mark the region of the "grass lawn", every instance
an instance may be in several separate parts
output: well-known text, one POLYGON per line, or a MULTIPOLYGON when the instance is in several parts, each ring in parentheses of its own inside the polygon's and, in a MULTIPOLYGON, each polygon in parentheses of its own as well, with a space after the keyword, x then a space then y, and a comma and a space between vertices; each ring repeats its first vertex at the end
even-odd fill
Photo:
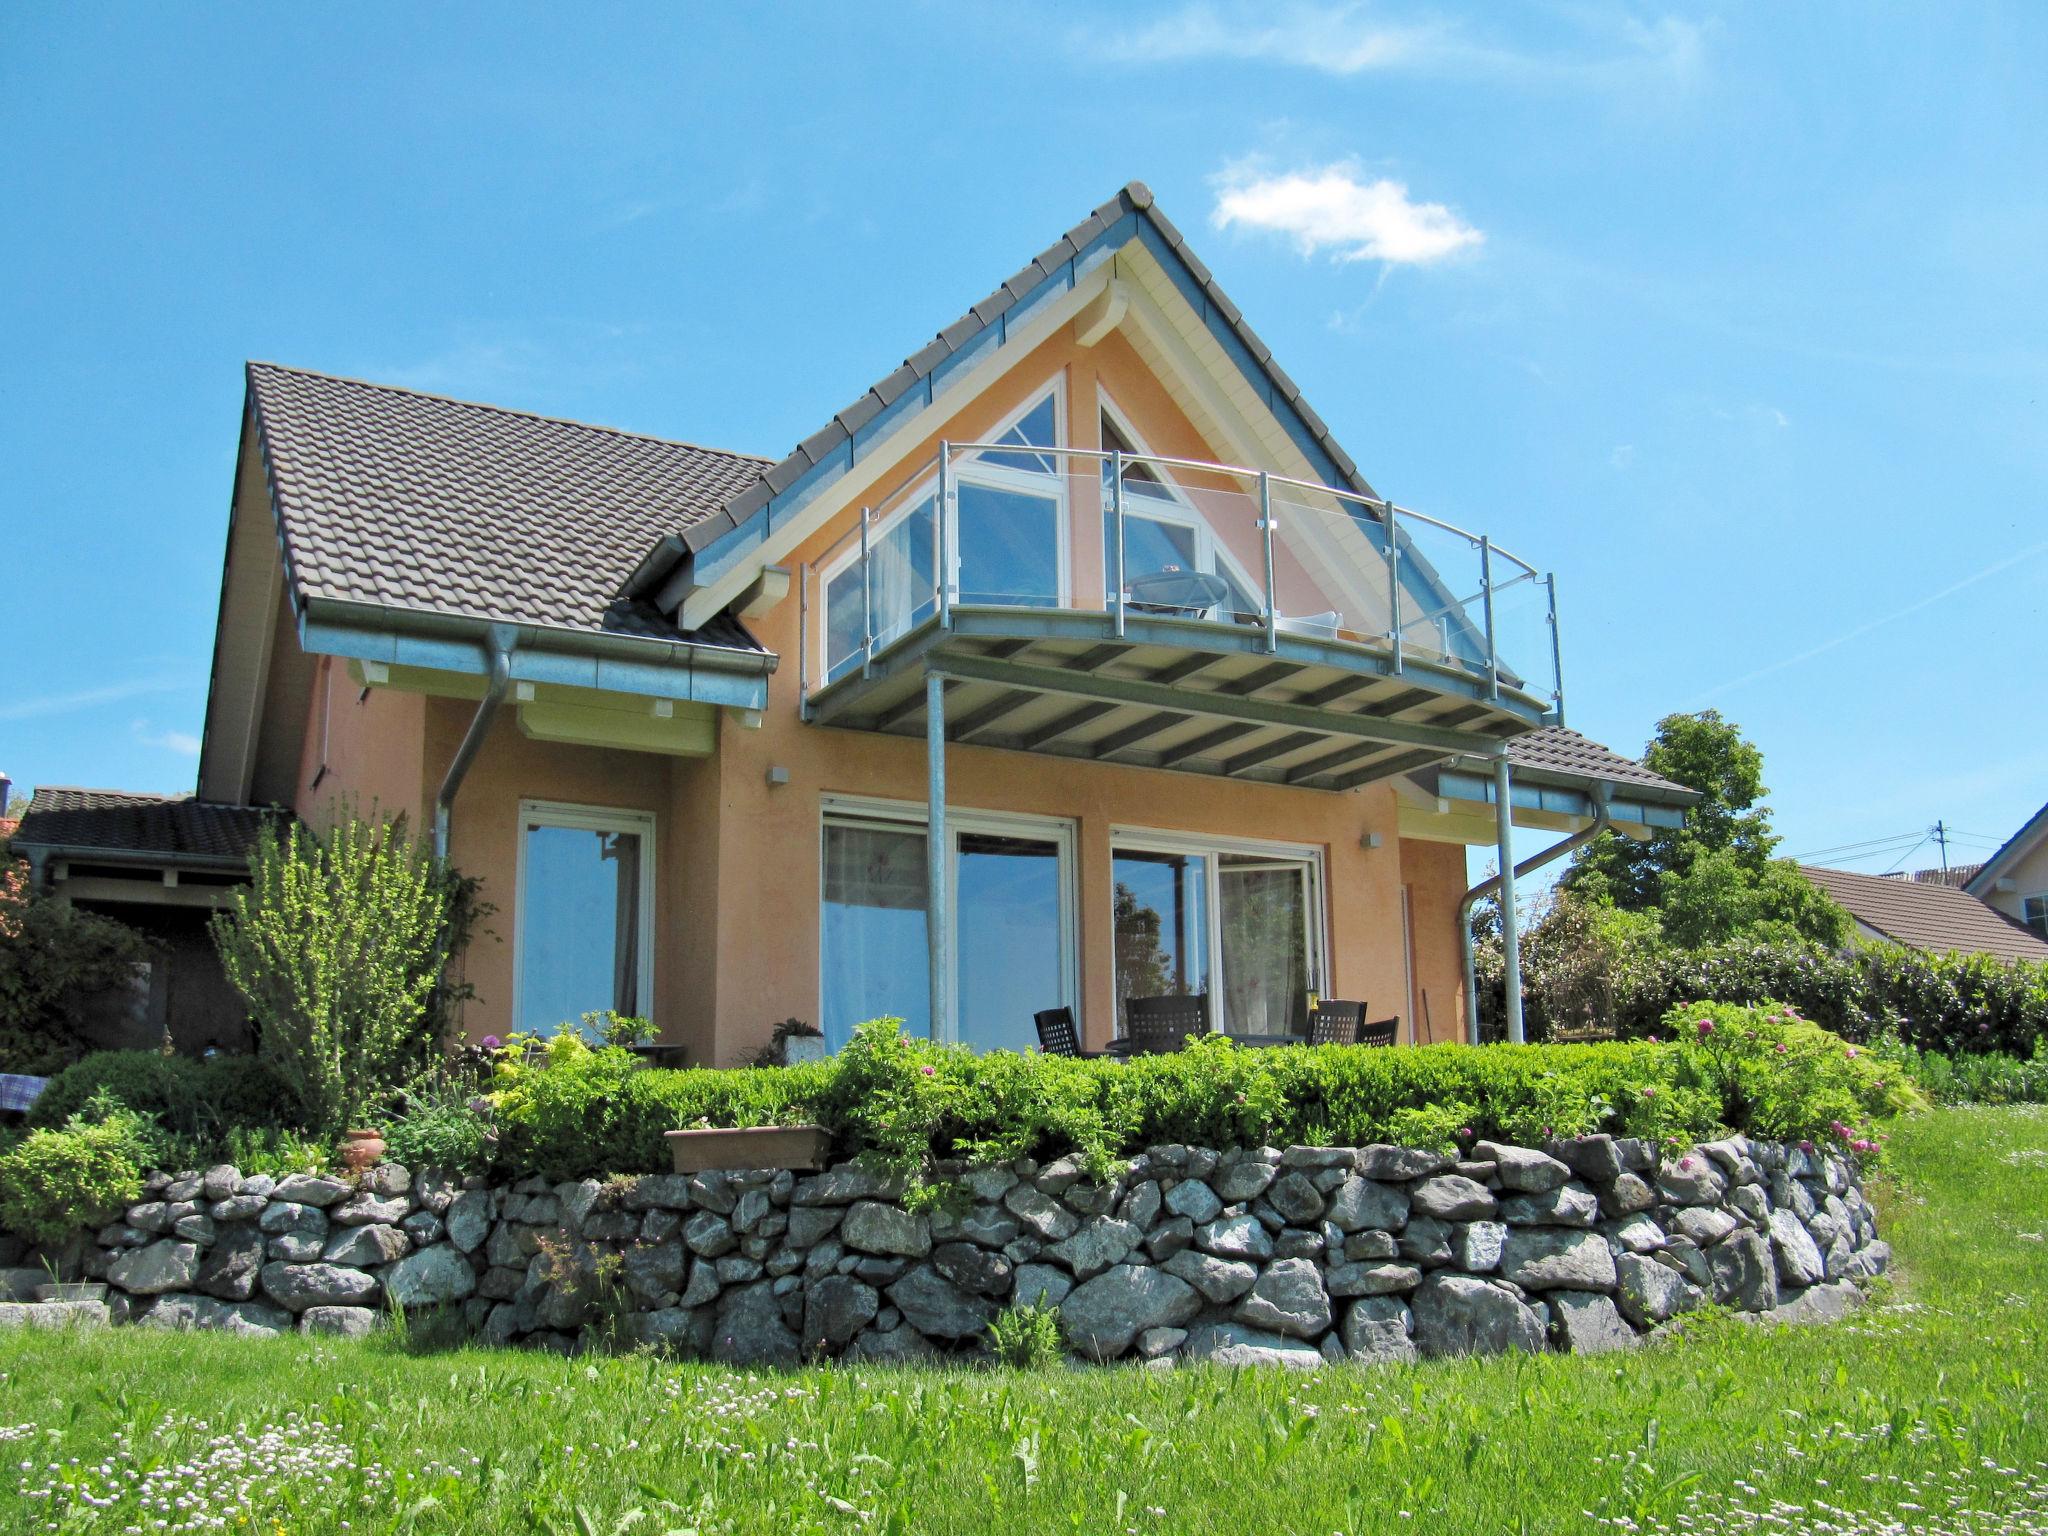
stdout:
POLYGON ((1941 1110, 1898 1129, 1893 1180, 1879 1191, 1901 1281, 1887 1300, 1834 1328, 1762 1329, 1712 1318, 1683 1341, 1614 1358, 1502 1358, 1316 1374, 1131 1369, 1021 1373, 827 1369, 760 1377, 639 1358, 563 1359, 518 1353, 409 1354, 392 1342, 254 1341, 141 1333, 0 1335, 0 1531, 138 1530, 675 1532, 1216 1533, 1671 1531, 2048 1532, 2048 1112, 1941 1110), (113 1503, 96 1510, 76 1491, 119 1485, 113 1503))

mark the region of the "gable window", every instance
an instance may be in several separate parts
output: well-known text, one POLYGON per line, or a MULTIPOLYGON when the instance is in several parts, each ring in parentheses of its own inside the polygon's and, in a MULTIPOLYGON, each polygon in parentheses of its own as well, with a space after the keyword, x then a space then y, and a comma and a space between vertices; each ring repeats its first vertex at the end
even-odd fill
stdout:
POLYGON ((951 992, 954 1015, 934 1031, 929 1004, 926 820, 922 807, 848 801, 828 803, 824 819, 821 913, 821 1026, 832 1049, 843 1047, 856 1024, 874 1017, 900 1017, 909 1033, 959 1041, 977 1049, 1021 1049, 1036 1043, 1032 1013, 1075 1001, 1072 824, 1047 819, 975 813, 948 807, 951 992))
MULTIPOLYGON (((952 467, 953 494, 946 536, 949 593, 955 604, 1037 607, 1058 606, 1067 588, 1066 481, 1056 452, 1059 442, 1062 391, 1057 381, 995 429, 986 440, 1001 446, 958 458, 952 467)), ((856 540, 824 578, 825 672, 828 682, 858 665, 863 655, 863 601, 870 602, 876 651, 914 628, 936 609, 937 525, 935 515, 936 475, 920 483, 871 525, 866 596, 856 540)))
POLYGON ((1119 1033, 1124 1032, 1130 997, 1203 995, 1208 999, 1210 1028, 1233 1034, 1269 1035, 1299 1033, 1305 1028, 1307 994, 1322 975, 1321 860, 1314 850, 1132 831, 1113 834, 1113 894, 1114 954, 1119 1033))
MULTIPOLYGON (((1224 595, 1208 616, 1263 615, 1265 608, 1261 588, 1223 546, 1208 518, 1187 493, 1164 478, 1157 468, 1141 460, 1123 464, 1124 564, 1126 580, 1175 570, 1201 573, 1219 578, 1224 595)), ((1105 601, 1114 606, 1116 520, 1111 465, 1104 460, 1103 475, 1105 601)), ((1105 398, 1100 418, 1101 448, 1134 456, 1148 452, 1105 398)), ((1220 493, 1236 503, 1246 499, 1234 493, 1220 493)), ((1245 505, 1247 516, 1255 516, 1255 508, 1245 505)))
POLYGON ((2048 891, 2040 894, 2025 897, 2023 901, 2023 920, 2025 925, 2042 937, 2048 940, 2048 891))
POLYGON ((585 1012, 612 1010, 629 1016, 646 1016, 652 1003, 653 817, 642 813, 531 802, 521 804, 515 946, 517 1029, 548 1035, 576 1026, 585 1012))

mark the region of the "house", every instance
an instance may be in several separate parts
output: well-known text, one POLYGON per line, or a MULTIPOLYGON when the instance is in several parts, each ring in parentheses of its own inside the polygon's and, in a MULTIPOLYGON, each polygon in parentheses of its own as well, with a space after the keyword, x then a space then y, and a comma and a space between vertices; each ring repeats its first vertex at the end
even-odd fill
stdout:
POLYGON ((1935 952, 1982 953, 2003 960, 2048 961, 2048 942, 1967 891, 1935 880, 1925 881, 1801 865, 1803 873, 1852 916, 1859 937, 1892 942, 1935 952))
POLYGON ((467 955, 471 1035, 556 1027, 592 1008, 643 1014, 694 1062, 731 1063, 790 1015, 819 1023, 834 1042, 876 1014, 980 1048, 1033 1044, 1033 1012, 1066 1003, 1092 1045, 1112 1038, 1131 996, 1198 994, 1212 1028, 1257 1035, 1298 1026, 1309 992, 1363 1001, 1413 1042, 1462 1038, 1465 848, 1482 844, 1512 866, 1516 834, 1642 834, 1678 822, 1693 794, 1564 728, 1553 581, 1487 536, 1390 505, 1370 484, 1141 184, 1128 185, 778 461, 261 363, 250 364, 197 794, 209 805, 280 805, 319 825, 344 805, 409 814, 496 904, 495 933, 467 955))
POLYGON ((2048 940, 2048 803, 2041 808, 1978 869, 1965 887, 1971 894, 2048 940))

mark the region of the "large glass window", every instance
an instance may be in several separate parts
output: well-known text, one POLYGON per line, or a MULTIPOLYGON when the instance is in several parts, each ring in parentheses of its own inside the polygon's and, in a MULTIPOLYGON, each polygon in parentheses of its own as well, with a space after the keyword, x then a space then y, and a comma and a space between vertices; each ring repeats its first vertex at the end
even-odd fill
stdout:
POLYGON ((547 1034, 576 1025, 585 1012, 610 1010, 645 1017, 651 1006, 652 817, 573 807, 527 805, 521 808, 520 888, 517 915, 517 1028, 547 1034))
POLYGON ((1113 919, 1119 1030, 1131 997, 1208 994, 1212 1027, 1231 1034, 1298 1034, 1305 1027, 1307 994, 1320 973, 1320 863, 1312 853, 1234 845, 1205 846, 1182 839, 1120 834, 1113 854, 1113 919))
MULTIPOLYGON (((1219 577, 1227 593, 1215 616, 1228 616, 1223 610, 1247 615, 1264 614, 1264 604, 1248 578, 1223 551, 1220 542, 1199 510, 1167 483, 1152 466, 1141 461, 1123 465, 1124 568, 1127 579, 1172 570, 1199 572, 1219 577)), ((1110 461, 1103 461, 1104 562, 1106 602, 1114 604, 1116 517, 1110 461)), ((1105 449, 1133 455, 1144 451, 1106 410, 1100 416, 1100 445, 1105 449)))
MULTIPOLYGON (((1074 1002, 1071 881, 1073 865, 1071 828, 1061 823, 948 811, 952 1015, 936 1033, 978 1049, 1020 1049, 1035 1043, 1034 1012, 1074 1002)), ((821 965, 822 1027, 833 1050, 845 1044, 856 1024, 876 1016, 900 1016, 911 1034, 933 1034, 929 1002, 926 830, 920 811, 850 804, 828 809, 825 823, 821 965)))
POLYGON ((2048 893, 2024 897, 2023 910, 2025 924, 2044 939, 2048 939, 2048 893))
MULTIPOLYGON (((930 493, 872 533, 869 562, 873 628, 877 649, 903 634, 935 606, 935 538, 932 497, 930 493)), ((863 654, 863 571, 857 555, 826 581, 826 669, 828 680, 859 664, 863 654)))
POLYGON ((963 473, 957 496, 959 539, 957 602, 1013 606, 1051 606, 1057 603, 1060 590, 1060 500, 1057 494, 981 482, 963 473))

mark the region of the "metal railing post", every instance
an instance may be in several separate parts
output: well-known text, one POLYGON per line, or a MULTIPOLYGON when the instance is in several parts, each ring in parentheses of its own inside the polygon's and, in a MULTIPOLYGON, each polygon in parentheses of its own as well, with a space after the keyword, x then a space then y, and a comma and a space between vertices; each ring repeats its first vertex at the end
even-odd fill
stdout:
POLYGON ((927 875, 928 976, 931 1038, 944 1040, 950 1037, 950 981, 948 872, 950 860, 950 844, 946 815, 946 773, 945 678, 936 671, 926 675, 928 784, 927 875))
POLYGON ((1260 524, 1262 533, 1266 609, 1265 616, 1265 648, 1269 653, 1277 651, 1277 611, 1273 538, 1274 528, 1271 501, 1269 472, 1261 471, 1259 477, 1260 524))
POLYGON ((1482 572, 1484 618, 1488 674, 1488 697, 1496 701, 1499 696, 1499 673, 1495 625, 1494 590, 1491 568, 1491 546, 1489 537, 1483 535, 1479 538, 1482 572))
POLYGON ((859 544, 862 575, 863 617, 863 677, 872 677, 875 633, 873 619, 872 569, 870 558, 870 508, 862 506, 859 516, 859 544))
POLYGON ((1548 618, 1553 656, 1553 688, 1552 692, 1556 726, 1564 725, 1564 714, 1561 660, 1561 635, 1559 627, 1556 602, 1556 576, 1552 573, 1545 578, 1548 597, 1548 618))
POLYGON ((1518 1045, 1526 1042, 1522 1002, 1519 915, 1515 905, 1511 767, 1504 742, 1493 762, 1496 820, 1497 855, 1501 872, 1499 893, 1504 970, 1504 1007, 1508 1041, 1518 1045))
POLYGON ((1399 564, 1398 527, 1396 509, 1390 500, 1382 504, 1388 549, 1390 633, 1393 672, 1398 676, 1404 668, 1404 645, 1399 564))
POLYGON ((952 579, 948 531, 953 493, 950 474, 951 443, 942 440, 940 444, 935 509, 936 530, 935 575, 937 583, 937 615, 940 628, 950 628, 952 579))
POLYGON ((1113 450, 1110 455, 1112 504, 1114 528, 1114 596, 1115 608, 1114 631, 1118 638, 1124 637, 1126 624, 1126 606, 1125 593, 1126 571, 1125 524, 1123 498, 1123 466, 1121 450, 1113 450))

